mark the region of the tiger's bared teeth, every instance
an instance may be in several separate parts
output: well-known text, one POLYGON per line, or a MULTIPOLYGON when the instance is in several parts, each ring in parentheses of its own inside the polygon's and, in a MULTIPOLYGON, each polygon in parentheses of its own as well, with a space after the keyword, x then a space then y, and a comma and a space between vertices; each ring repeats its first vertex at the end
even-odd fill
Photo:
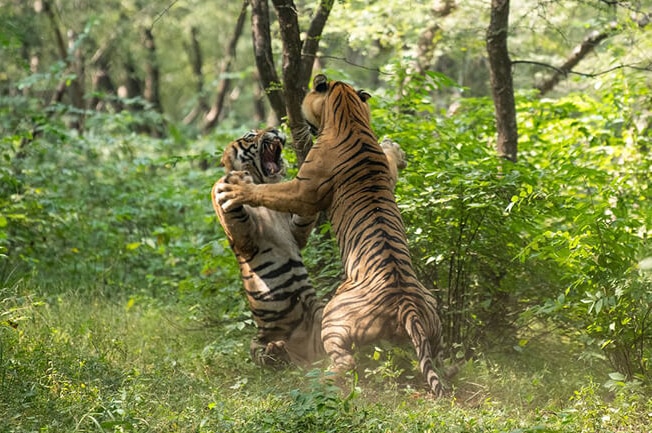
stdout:
POLYGON ((268 176, 278 174, 282 170, 280 161, 283 143, 280 137, 274 137, 274 138, 263 143, 263 149, 261 153, 261 161, 263 169, 268 176))

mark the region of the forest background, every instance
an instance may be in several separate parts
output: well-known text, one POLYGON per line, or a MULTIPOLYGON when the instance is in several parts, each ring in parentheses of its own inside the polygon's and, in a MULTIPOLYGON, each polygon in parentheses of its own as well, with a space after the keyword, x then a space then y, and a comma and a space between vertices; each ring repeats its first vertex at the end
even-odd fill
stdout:
MULTIPOLYGON (((6 0, 0 2, 0 353, 0 431, 308 431, 647 432, 652 419, 650 396, 652 340, 652 193, 650 189, 652 120, 652 29, 649 1, 339 1, 306 2, 268 1, 6 0), (306 126, 297 109, 313 75, 320 72, 370 91, 374 130, 399 142, 409 158, 396 190, 419 278, 437 296, 444 325, 444 358, 463 367, 450 381, 446 398, 435 401, 426 394, 409 350, 381 345, 360 352, 358 374, 345 394, 322 379, 323 363, 310 370, 263 370, 249 362, 247 347, 254 328, 246 307, 236 263, 210 205, 209 188, 223 173, 217 164, 225 145, 251 128, 279 124, 293 139, 284 156, 297 168, 311 143, 300 141, 306 126)), ((315 286, 326 297, 340 280, 339 256, 325 225, 303 252, 315 286)))

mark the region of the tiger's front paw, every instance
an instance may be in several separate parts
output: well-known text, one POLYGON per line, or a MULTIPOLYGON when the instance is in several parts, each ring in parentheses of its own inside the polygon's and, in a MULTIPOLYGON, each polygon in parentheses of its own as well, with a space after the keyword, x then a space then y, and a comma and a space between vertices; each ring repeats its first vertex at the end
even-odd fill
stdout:
POLYGON ((224 182, 230 184, 254 184, 253 179, 248 171, 231 171, 224 177, 224 182))
POLYGON ((242 186, 237 184, 223 183, 219 183, 215 188, 215 200, 225 212, 228 212, 239 208, 243 203, 239 199, 240 195, 239 192, 242 188, 242 186))
POLYGON ((244 204, 248 204, 248 198, 252 195, 253 181, 252 177, 246 172, 232 171, 224 178, 223 182, 218 183, 214 188, 215 194, 215 200, 222 208, 226 212, 237 209, 244 204))
POLYGON ((398 143, 388 138, 384 138, 380 144, 383 150, 390 161, 390 162, 394 163, 397 169, 401 170, 407 167, 407 164, 405 152, 403 151, 398 143))
POLYGON ((250 353, 252 359, 257 365, 276 368, 283 367, 291 364, 290 356, 287 350, 285 341, 281 340, 269 342, 265 344, 255 340, 251 342, 250 353))

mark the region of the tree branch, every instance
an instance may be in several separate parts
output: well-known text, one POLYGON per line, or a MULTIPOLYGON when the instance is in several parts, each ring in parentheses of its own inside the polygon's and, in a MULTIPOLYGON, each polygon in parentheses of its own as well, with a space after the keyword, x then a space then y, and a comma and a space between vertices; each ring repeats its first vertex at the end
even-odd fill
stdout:
POLYGON ((304 41, 301 54, 302 58, 301 75, 301 85, 307 87, 310 81, 312 70, 316 54, 324 27, 334 4, 334 0, 321 0, 319 6, 311 22, 304 41))
MULTIPOLYGON (((594 31, 590 34, 575 48, 565 62, 559 67, 553 67, 555 73, 541 84, 535 87, 542 96, 552 90, 561 80, 566 78, 569 74, 573 74, 592 77, 618 69, 626 66, 624 65, 610 69, 609 71, 598 74, 586 74, 572 71, 575 66, 576 66, 585 58, 604 40, 614 35, 618 34, 621 28, 616 22, 611 22, 603 32, 594 31)), ((650 16, 647 14, 642 14, 635 22, 640 29, 646 27, 650 21, 650 16)), ((542 63, 541 66, 546 66, 542 63)), ((616 4, 619 2, 612 2, 616 4)))
POLYGON ((553 89, 562 79, 566 77, 571 70, 600 44, 600 42, 616 33, 617 24, 612 22, 607 30, 603 32, 594 31, 582 41, 582 43, 576 47, 564 63, 557 70, 552 76, 536 87, 542 96, 553 89))
POLYGON ((191 111, 183 118, 183 124, 187 125, 193 123, 199 114, 208 111, 209 107, 204 92, 204 78, 202 69, 203 67, 203 58, 200 44, 198 38, 198 28, 193 26, 190 30, 190 45, 184 44, 185 49, 188 53, 189 59, 192 69, 193 74, 196 80, 196 90, 198 97, 198 102, 191 111))
POLYGON ((566 72, 555 66, 545 63, 536 61, 524 60, 513 60, 511 65, 528 64, 538 66, 554 70, 557 73, 569 75, 575 75, 588 78, 595 78, 620 69, 631 69, 641 71, 647 71, 652 72, 652 62, 646 66, 637 66, 634 64, 622 64, 602 71, 590 73, 571 70, 566 72))

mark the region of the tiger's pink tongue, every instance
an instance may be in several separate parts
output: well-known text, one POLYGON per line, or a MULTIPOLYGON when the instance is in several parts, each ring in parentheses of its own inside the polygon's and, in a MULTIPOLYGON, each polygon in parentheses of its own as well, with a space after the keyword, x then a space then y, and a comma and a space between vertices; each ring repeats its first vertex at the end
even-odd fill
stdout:
POLYGON ((275 163, 270 161, 265 163, 265 167, 266 171, 270 174, 276 174, 278 171, 278 167, 275 163))

